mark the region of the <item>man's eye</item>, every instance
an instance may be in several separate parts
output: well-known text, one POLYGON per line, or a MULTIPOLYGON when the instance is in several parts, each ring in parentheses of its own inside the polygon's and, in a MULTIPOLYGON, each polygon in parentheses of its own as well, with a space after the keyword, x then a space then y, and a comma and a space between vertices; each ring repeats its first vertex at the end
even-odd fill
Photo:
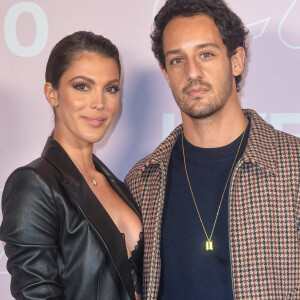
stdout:
POLYGON ((82 83, 77 83, 79 84, 74 84, 73 87, 78 90, 81 91, 88 91, 89 89, 89 88, 86 84, 82 83))
POLYGON ((199 56, 202 58, 211 58, 209 57, 214 56, 210 53, 203 53, 199 56))
POLYGON ((118 93, 120 90, 121 89, 117 86, 110 86, 105 89, 105 91, 109 93, 114 94, 118 93))
POLYGON ((172 60, 171 59, 171 64, 174 65, 179 64, 183 62, 183 59, 181 58, 176 58, 172 60))

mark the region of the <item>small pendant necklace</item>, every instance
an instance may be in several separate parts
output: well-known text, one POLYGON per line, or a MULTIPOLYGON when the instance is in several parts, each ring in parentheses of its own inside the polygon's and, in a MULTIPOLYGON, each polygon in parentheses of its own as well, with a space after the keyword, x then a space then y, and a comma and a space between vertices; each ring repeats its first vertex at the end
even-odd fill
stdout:
POLYGON ((206 251, 212 251, 213 249, 213 243, 212 238, 217 220, 218 218, 221 206, 225 192, 235 164, 240 149, 243 141, 246 130, 246 128, 242 136, 241 140, 230 171, 223 191, 216 215, 213 226, 210 236, 208 236, 208 235, 203 222, 194 196, 189 178, 187 170, 185 154, 183 141, 183 137, 184 135, 182 131, 182 148, 184 164, 186 176, 190 190, 196 210, 207 240, 206 241, 206 251))
MULTIPOLYGON (((91 182, 93 186, 97 186, 97 182, 95 178, 94 177, 89 175, 87 171, 81 171, 79 168, 79 170, 82 175, 86 180, 86 181, 90 181, 91 182), (87 179, 88 178, 90 179, 87 179)), ((95 171, 96 173, 96 170, 95 171)))

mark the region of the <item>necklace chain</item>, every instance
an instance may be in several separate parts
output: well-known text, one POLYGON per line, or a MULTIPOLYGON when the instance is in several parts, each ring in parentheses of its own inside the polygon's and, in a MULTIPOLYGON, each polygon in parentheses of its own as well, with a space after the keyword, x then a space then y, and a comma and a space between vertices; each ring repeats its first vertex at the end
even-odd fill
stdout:
POLYGON ((85 174, 88 178, 89 176, 89 179, 93 186, 97 186, 97 182, 95 178, 91 176, 85 171, 84 172, 80 170, 79 170, 83 177, 84 177, 85 174))
POLYGON ((186 176, 190 190, 196 210, 200 221, 207 239, 206 244, 206 250, 213 250, 212 238, 217 220, 219 215, 220 210, 224 196, 227 186, 233 170, 240 149, 243 141, 246 129, 244 130, 241 140, 230 171, 223 191, 216 215, 213 226, 210 236, 208 236, 208 235, 203 222, 194 196, 189 178, 187 170, 185 154, 184 148, 183 137, 184 135, 182 131, 182 148, 184 163, 185 170, 186 176))

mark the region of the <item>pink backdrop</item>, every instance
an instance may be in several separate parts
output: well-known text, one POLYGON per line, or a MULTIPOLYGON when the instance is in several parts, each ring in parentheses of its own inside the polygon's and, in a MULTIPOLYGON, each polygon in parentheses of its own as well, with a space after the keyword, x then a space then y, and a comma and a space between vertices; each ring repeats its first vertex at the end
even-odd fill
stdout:
MULTIPOLYGON (((15 168, 25 164, 39 156, 45 142, 53 127, 53 113, 43 95, 44 73, 46 62, 51 49, 57 41, 66 35, 78 30, 90 30, 110 38, 118 47, 121 53, 123 69, 123 81, 122 104, 113 124, 105 138, 95 148, 95 153, 122 179, 133 164, 139 159, 153 150, 158 144, 180 121, 180 114, 164 79, 152 54, 149 36, 154 13, 161 7, 164 0, 88 0, 84 1, 72 0, 60 1, 60 0, 25 2, 9 0, 1 0, 0 17, 0 96, 1 102, 0 117, 1 123, 0 136, 1 140, 0 155, 0 197, 6 178, 15 168)), ((250 41, 249 54, 240 98, 244 108, 253 108, 276 128, 300 136, 299 72, 300 68, 300 0, 228 0, 229 4, 245 22, 250 31, 250 41)), ((12 299, 9 290, 10 277, 5 269, 6 259, 0 243, 0 300, 12 299)))

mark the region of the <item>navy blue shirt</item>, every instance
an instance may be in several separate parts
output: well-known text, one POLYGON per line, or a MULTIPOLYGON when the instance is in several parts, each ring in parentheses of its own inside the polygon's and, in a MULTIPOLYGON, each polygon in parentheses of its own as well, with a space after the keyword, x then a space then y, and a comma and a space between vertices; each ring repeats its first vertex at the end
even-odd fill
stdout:
MULTIPOLYGON (((205 244, 207 239, 198 216, 189 187, 185 172, 183 158, 181 140, 180 136, 172 152, 168 170, 166 191, 161 233, 161 276, 158 299, 171 300, 207 299, 212 300, 228 300, 233 299, 229 245, 228 212, 228 194, 230 183, 229 181, 212 238, 214 251, 206 251, 205 244)), ((195 199, 207 233, 210 236, 225 185, 242 137, 242 135, 230 144, 219 148, 200 148, 190 144, 184 137, 184 146, 188 173, 195 199)), ((248 126, 239 153, 237 161, 242 156, 248 140, 250 124, 248 126)))

